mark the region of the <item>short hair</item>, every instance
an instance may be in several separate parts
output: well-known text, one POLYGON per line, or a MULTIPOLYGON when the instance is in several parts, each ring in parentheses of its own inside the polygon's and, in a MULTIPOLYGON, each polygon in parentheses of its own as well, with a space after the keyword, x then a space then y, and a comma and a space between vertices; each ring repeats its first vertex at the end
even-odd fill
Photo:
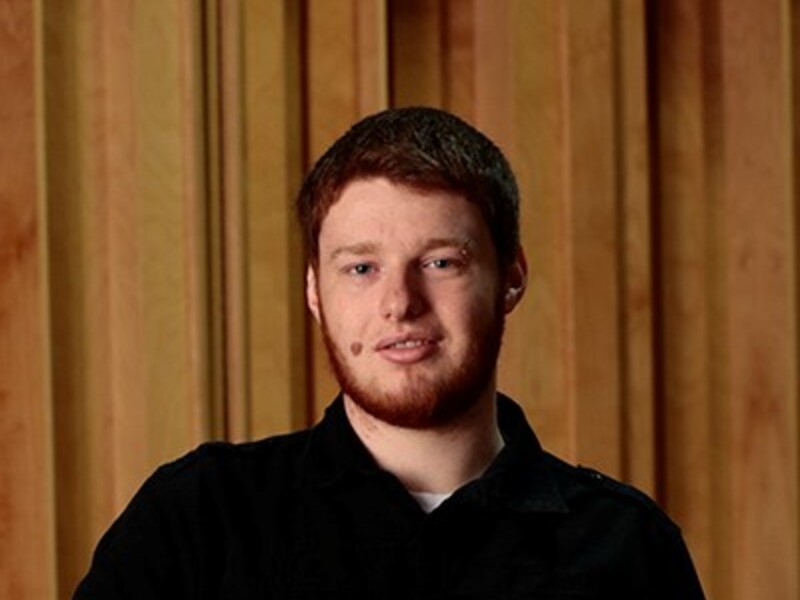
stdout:
POLYGON ((320 157, 306 178, 298 197, 297 208, 307 258, 315 268, 319 263, 319 234, 325 217, 347 184, 355 180, 384 177, 393 183, 427 191, 441 190, 462 195, 468 201, 477 205, 490 232, 500 265, 509 266, 515 258, 519 247, 519 193, 515 177, 507 160, 501 151, 489 138, 461 119, 444 111, 427 107, 409 107, 382 111, 357 122, 320 157))

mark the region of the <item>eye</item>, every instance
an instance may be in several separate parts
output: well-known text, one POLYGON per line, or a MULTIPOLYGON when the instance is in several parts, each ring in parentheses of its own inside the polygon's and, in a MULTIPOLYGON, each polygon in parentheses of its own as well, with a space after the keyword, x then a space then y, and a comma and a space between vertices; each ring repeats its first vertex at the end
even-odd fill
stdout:
POLYGON ((374 265, 367 263, 357 263, 346 268, 346 272, 353 275, 362 277, 373 273, 375 269, 374 265))
POLYGON ((422 265, 424 269, 436 272, 449 272, 454 273, 463 269, 465 262, 459 258, 451 257, 438 257, 424 261, 422 265))
POLYGON ((446 258, 439 258, 433 260, 428 263, 429 268, 440 269, 445 269, 449 268, 453 266, 453 260, 446 258))

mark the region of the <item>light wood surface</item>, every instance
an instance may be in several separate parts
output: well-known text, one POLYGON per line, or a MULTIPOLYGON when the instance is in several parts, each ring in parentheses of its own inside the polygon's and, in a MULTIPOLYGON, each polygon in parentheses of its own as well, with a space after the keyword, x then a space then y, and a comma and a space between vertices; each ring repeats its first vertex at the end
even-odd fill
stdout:
POLYGON ((797 84, 790 80, 792 52, 788 3, 775 0, 762 1, 757 8, 744 0, 720 3, 721 109, 725 119, 721 153, 726 235, 725 255, 729 368, 729 437, 727 446, 730 505, 735 524, 730 539, 733 566, 731 586, 735 598, 751 598, 766 592, 772 597, 787 598, 800 596, 798 581, 798 443, 797 214, 797 191, 794 170, 791 100, 797 84), (773 560, 753 561, 753 549, 760 549, 773 560))
POLYGON ((522 192, 522 230, 530 271, 527 296, 508 321, 499 374, 500 387, 521 402, 546 447, 569 460, 598 467, 653 494, 681 526, 710 598, 728 600, 795 600, 800 594, 798 399, 797 159, 798 12, 789 0, 666 0, 304 0, 0 1, 0 598, 69 598, 100 535, 152 469, 210 439, 246 440, 303 427, 317 421, 336 390, 316 326, 304 306, 304 265, 292 204, 305 170, 355 119, 388 106, 427 104, 452 110, 488 133, 508 153, 522 192))
POLYGON ((0 165, 0 598, 53 598, 56 588, 56 556, 52 419, 48 307, 47 226, 48 220, 41 166, 41 47, 41 25, 36 8, 30 3, 2 2, 0 6, 0 165))

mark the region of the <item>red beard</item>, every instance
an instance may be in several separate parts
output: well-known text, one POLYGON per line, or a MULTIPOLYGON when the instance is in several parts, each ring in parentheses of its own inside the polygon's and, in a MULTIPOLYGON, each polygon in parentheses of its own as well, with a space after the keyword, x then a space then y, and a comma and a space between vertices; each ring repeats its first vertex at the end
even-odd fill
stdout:
POLYGON ((493 320, 470 333, 472 338, 465 360, 451 372, 435 378, 425 374, 411 375, 405 390, 395 393, 383 391, 358 379, 347 361, 346 355, 333 339, 327 326, 324 312, 320 305, 320 323, 330 365, 343 391, 362 409, 375 418, 393 426, 418 430, 444 427, 453 422, 473 407, 491 383, 496 367, 502 340, 505 317, 502 302, 498 300, 493 320))

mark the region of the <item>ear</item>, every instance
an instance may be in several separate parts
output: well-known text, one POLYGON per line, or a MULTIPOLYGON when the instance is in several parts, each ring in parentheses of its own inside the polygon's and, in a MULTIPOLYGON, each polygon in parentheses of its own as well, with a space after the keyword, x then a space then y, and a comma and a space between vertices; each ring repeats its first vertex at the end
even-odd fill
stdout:
POLYGON ((527 261, 522 247, 519 248, 513 262, 507 269, 506 274, 504 296, 504 308, 506 313, 510 313, 517 305, 524 295, 527 283, 527 261))
POLYGON ((310 264, 307 268, 306 283, 306 296, 307 304, 314 317, 319 324, 320 321, 319 299, 317 284, 317 279, 315 271, 313 267, 310 264))

